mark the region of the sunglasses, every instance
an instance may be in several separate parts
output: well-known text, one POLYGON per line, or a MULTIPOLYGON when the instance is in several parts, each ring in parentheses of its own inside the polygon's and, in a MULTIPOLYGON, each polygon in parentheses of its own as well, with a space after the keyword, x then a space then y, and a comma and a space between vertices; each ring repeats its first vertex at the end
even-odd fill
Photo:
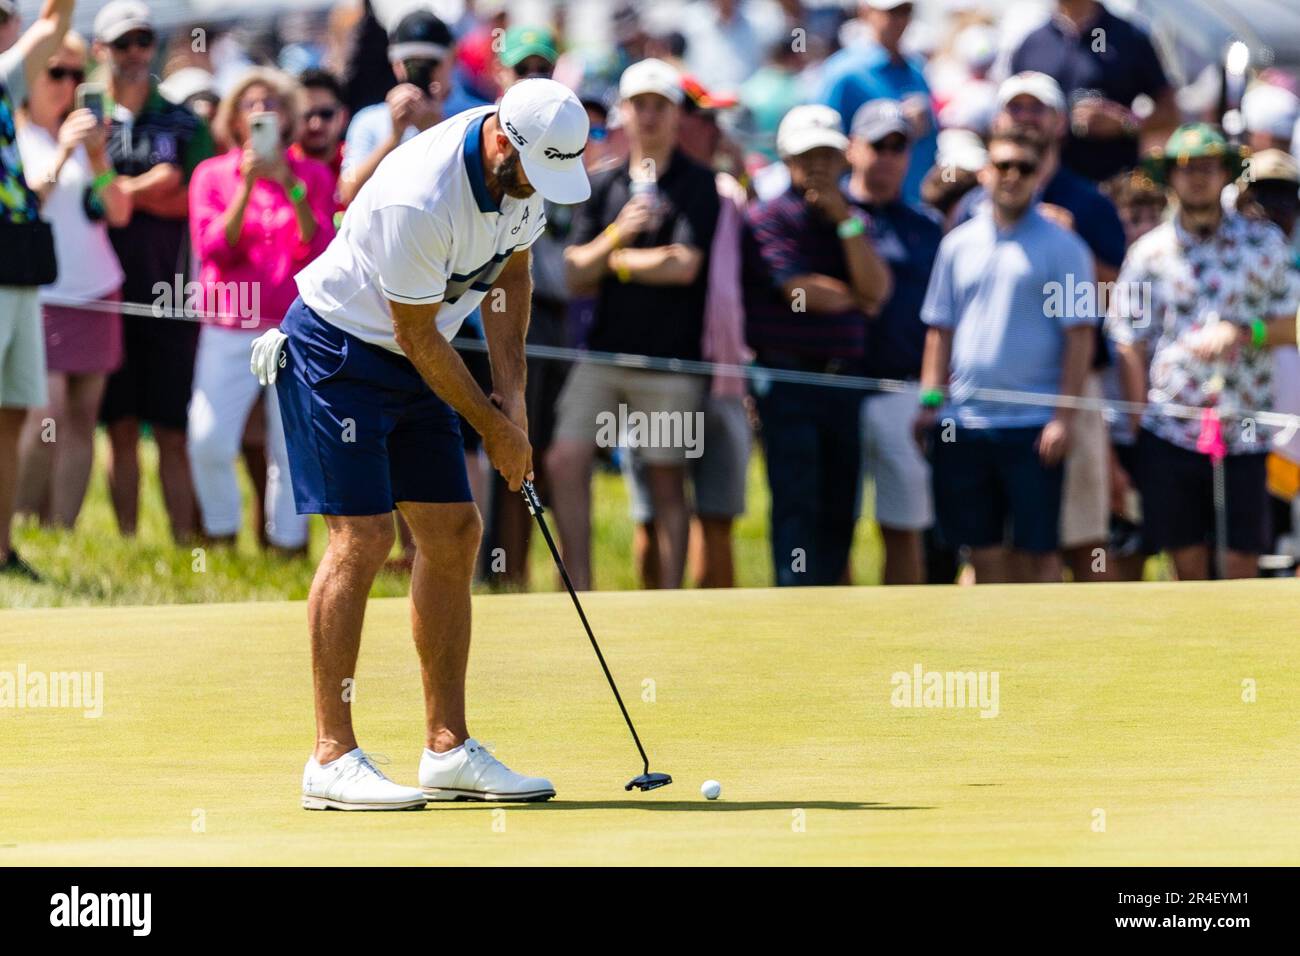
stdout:
POLYGON ((879 142, 872 144, 872 148, 879 153, 903 154, 907 151, 908 147, 907 141, 900 138, 887 138, 879 142))
POLYGON ((79 84, 84 82, 86 74, 84 69, 58 66, 54 66, 47 69, 47 74, 52 81, 61 82, 67 79, 71 79, 79 84))
POLYGON ((549 64, 530 64, 532 65, 519 64, 514 69, 517 76, 521 78, 528 78, 535 77, 550 78, 553 73, 553 67, 549 64))
POLYGON ((155 42, 155 35, 148 31, 132 31, 112 41, 109 45, 118 52, 124 52, 134 47, 141 49, 151 48, 155 42))
POLYGON ((309 122, 314 119, 319 119, 323 122, 330 122, 335 118, 338 112, 337 108, 329 107, 318 107, 304 112, 303 117, 304 122, 309 122))
POLYGON ((993 163, 993 167, 1000 173, 1005 174, 1013 169, 1023 176, 1028 176, 1037 172, 1039 168, 1038 163, 1027 161, 1001 161, 993 163))

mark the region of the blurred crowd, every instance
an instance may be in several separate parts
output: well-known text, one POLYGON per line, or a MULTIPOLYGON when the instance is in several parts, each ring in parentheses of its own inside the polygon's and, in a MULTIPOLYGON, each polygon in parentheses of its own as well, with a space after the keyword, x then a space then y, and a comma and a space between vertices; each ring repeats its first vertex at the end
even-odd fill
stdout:
MULTIPOLYGON (((12 0, 0 6, 0 571, 38 578, 9 542, 13 512, 72 528, 87 494, 97 426, 107 431, 109 496, 122 534, 137 530, 142 434, 156 441, 165 508, 177 542, 231 543, 241 530, 240 460, 252 478, 256 534, 265 548, 304 552, 308 523, 295 512, 276 393, 249 374, 249 346, 295 299, 294 275, 326 248, 352 200, 405 140, 529 77, 550 76, 574 89, 588 113, 591 199, 576 207, 548 206, 546 231, 534 246, 530 345, 577 350, 570 359, 530 358, 527 397, 532 457, 576 587, 597 587, 591 561, 592 469, 621 468, 631 499, 632 559, 646 587, 732 586, 734 523, 745 514, 752 447, 761 443, 769 496, 772 575, 778 585, 850 584, 856 522, 869 513, 884 540, 884 583, 1139 580, 1148 557, 1164 552, 1181 580, 1291 569, 1300 546, 1300 435, 1260 413, 1300 414, 1298 80, 1285 70, 1226 62, 1213 97, 1183 96, 1144 27, 1091 0, 1045 3, 1036 19, 973 0, 918 28, 911 2, 803 5, 797 0, 693 0, 667 19, 650 4, 609 4, 604 44, 568 42, 565 4, 534 20, 514 19, 503 3, 467 3, 453 20, 413 3, 384 18, 365 0, 249 26, 215 23, 160 30, 143 0, 113 0, 97 8, 90 37, 68 30, 73 0, 48 0, 34 23, 22 23, 12 0), (677 440, 650 440, 627 422, 680 424, 677 440), (677 361, 719 363, 712 376, 674 370, 677 361), (617 440, 596 425, 618 415, 617 440)), ((482 578, 497 587, 526 586, 530 514, 490 469, 473 429, 461 422, 473 493, 486 517, 482 578)), ((480 323, 471 317, 456 338, 472 374, 492 390, 480 323)))

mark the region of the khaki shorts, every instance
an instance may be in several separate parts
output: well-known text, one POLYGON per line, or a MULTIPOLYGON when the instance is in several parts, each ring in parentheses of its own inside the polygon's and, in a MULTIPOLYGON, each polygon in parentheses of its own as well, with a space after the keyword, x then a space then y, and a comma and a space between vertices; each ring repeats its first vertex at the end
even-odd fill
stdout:
POLYGON ((15 408, 44 407, 47 403, 47 375, 44 334, 37 287, 0 287, 0 407, 15 408))
POLYGON ((703 438, 702 415, 705 381, 693 375, 622 368, 582 361, 574 367, 559 397, 555 441, 572 440, 607 446, 626 444, 634 448, 639 459, 651 464, 684 464, 700 455, 703 438))
MULTIPOLYGON (((1108 433, 1101 411, 1079 410, 1074 414, 1070 448, 1066 456, 1060 527, 1060 542, 1062 549, 1094 544, 1105 547, 1109 537, 1110 503, 1108 458, 1108 433)), ((1083 397, 1093 399, 1101 397, 1100 377, 1092 372, 1085 381, 1083 397)))

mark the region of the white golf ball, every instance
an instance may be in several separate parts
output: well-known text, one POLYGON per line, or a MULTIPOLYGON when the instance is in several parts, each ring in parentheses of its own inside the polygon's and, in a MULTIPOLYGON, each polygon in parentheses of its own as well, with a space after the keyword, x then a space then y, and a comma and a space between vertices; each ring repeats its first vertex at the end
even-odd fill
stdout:
POLYGON ((701 785, 700 790, 701 794, 708 800, 715 800, 721 795, 721 785, 718 781, 709 779, 701 785))

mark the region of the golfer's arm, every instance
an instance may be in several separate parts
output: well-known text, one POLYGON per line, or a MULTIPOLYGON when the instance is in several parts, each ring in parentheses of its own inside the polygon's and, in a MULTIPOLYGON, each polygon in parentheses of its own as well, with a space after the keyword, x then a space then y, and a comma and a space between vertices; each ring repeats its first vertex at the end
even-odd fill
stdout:
POLYGON ((489 435, 502 417, 473 378, 458 353, 437 329, 436 318, 440 305, 411 305, 388 300, 397 343, 433 391, 463 416, 482 435, 489 435))
POLYGON ((674 286, 690 285, 696 280, 703 263, 703 254, 699 249, 680 243, 674 243, 669 245, 649 248, 630 248, 619 250, 610 265, 611 270, 616 263, 626 270, 629 280, 640 284, 674 286))
POLYGON ((922 364, 920 383, 920 389, 942 389, 946 387, 950 373, 950 362, 954 330, 950 328, 931 327, 927 332, 922 364))
MULTIPOLYGON (((1092 363, 1095 346, 1096 331, 1092 324, 1074 326, 1066 330, 1066 338, 1059 389, 1062 396, 1077 397, 1082 395, 1083 387, 1092 363)), ((1060 406, 1054 411, 1054 417, 1068 422, 1073 419, 1076 408, 1060 406)))
POLYGON ((484 300, 488 307, 481 310, 494 389, 501 394, 522 397, 526 383, 525 341, 530 318, 532 286, 530 270, 531 252, 525 249, 513 254, 484 300), (499 301, 502 309, 495 308, 499 301))

